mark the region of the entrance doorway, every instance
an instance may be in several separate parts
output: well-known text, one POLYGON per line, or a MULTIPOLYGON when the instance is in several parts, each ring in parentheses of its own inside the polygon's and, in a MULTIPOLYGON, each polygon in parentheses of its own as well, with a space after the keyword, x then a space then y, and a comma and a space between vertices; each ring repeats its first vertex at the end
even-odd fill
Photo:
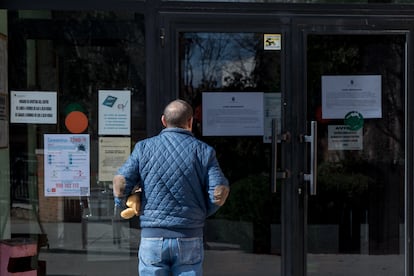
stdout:
POLYGON ((405 114, 406 35, 402 34, 363 35, 349 34, 308 34, 306 58, 307 64, 307 120, 317 122, 317 169, 317 184, 307 201, 307 220, 308 248, 307 263, 308 275, 404 275, 405 237, 405 114))
POLYGON ((181 32, 179 36, 179 59, 180 69, 179 96, 192 104, 195 110, 193 131, 197 137, 215 147, 220 164, 231 184, 231 195, 227 202, 216 215, 208 220, 205 234, 206 248, 205 275, 280 275, 281 259, 281 193, 271 193, 272 140, 264 135, 251 134, 257 126, 255 111, 263 109, 255 103, 247 107, 252 102, 246 102, 244 96, 274 104, 267 109, 269 122, 264 129, 271 136, 271 119, 280 119, 281 97, 281 50, 265 49, 265 34, 260 32, 236 32, 232 33, 214 32, 181 32), (228 98, 231 111, 226 107, 228 98), (210 101, 213 105, 206 105, 204 101, 210 101))
MULTIPOLYGON (((406 165, 407 153, 406 148, 407 38, 405 33, 372 33, 328 31, 317 33, 312 28, 300 30, 298 36, 294 35, 295 26, 290 29, 276 27, 269 30, 246 29, 242 31, 232 26, 227 32, 204 26, 198 31, 193 23, 190 31, 181 26, 176 29, 178 59, 176 64, 178 96, 190 102, 195 109, 195 135, 215 147, 221 166, 230 180, 232 190, 227 204, 207 223, 205 275, 367 275, 406 275, 406 165), (260 94, 263 98, 263 135, 232 135, 231 131, 207 136, 203 116, 207 116, 204 93, 223 95, 260 94), (271 133, 273 118, 276 123, 276 137, 273 141, 265 135, 271 133), (266 40, 270 36, 276 39, 277 47, 267 47, 266 40), (280 176, 276 182, 272 181, 272 175, 280 176)), ((243 125, 242 121, 231 123, 243 125)))

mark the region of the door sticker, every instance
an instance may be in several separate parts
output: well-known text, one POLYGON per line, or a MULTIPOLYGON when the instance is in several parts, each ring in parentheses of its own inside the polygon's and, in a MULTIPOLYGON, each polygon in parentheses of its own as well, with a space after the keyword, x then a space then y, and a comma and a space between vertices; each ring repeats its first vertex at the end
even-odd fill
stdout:
POLYGON ((355 111, 351 111, 345 115, 344 121, 345 125, 349 126, 350 129, 355 131, 360 129, 363 127, 364 121, 362 114, 359 114, 361 113, 355 111))
POLYGON ((264 34, 264 50, 281 50, 281 34, 264 34))

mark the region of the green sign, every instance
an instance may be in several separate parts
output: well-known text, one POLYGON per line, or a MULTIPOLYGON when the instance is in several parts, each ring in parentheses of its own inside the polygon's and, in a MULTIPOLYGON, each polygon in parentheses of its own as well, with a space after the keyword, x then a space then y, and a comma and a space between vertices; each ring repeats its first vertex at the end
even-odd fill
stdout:
POLYGON ((363 127, 364 121, 362 114, 356 111, 351 111, 345 115, 344 121, 345 125, 349 126, 350 130, 356 131, 363 127))

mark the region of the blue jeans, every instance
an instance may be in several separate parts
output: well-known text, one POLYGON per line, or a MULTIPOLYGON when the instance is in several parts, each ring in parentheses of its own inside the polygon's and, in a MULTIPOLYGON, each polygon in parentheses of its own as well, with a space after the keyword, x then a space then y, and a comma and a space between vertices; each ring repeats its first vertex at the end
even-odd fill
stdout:
POLYGON ((202 265, 204 257, 203 241, 203 237, 185 238, 164 238, 141 238, 141 241, 139 249, 139 276, 168 276, 172 275, 189 276, 198 276, 202 275, 202 265))

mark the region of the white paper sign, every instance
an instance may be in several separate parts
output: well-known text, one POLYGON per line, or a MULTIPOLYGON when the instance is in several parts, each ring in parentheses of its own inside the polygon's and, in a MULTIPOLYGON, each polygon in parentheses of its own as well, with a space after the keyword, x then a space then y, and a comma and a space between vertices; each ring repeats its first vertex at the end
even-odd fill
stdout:
POLYGON ((99 135, 130 135, 131 131, 130 125, 131 119, 131 92, 128 90, 100 90, 98 94, 99 114, 99 129, 98 131, 99 135))
POLYGON ((115 174, 117 170, 128 158, 131 152, 131 139, 128 137, 99 137, 99 181, 112 181, 115 174))
POLYGON ((363 133, 362 128, 355 131, 351 130, 349 126, 345 125, 328 125, 328 150, 363 150, 363 133))
POLYGON ((44 124, 57 124, 57 93, 55 92, 24 91, 11 91, 10 123, 21 123, 44 124))
POLYGON ((263 93, 259 92, 249 93, 235 92, 237 93, 225 92, 204 92, 202 98, 202 131, 204 136, 262 136, 264 132, 263 112, 263 93))
POLYGON ((45 196, 90 196, 90 140, 88 134, 44 134, 44 168, 45 196))
POLYGON ((359 112, 365 118, 382 118, 381 99, 381 75, 363 75, 351 76, 322 76, 322 119, 344 119, 346 114, 352 111, 359 112))

